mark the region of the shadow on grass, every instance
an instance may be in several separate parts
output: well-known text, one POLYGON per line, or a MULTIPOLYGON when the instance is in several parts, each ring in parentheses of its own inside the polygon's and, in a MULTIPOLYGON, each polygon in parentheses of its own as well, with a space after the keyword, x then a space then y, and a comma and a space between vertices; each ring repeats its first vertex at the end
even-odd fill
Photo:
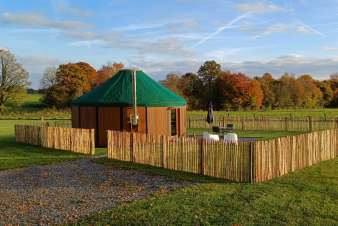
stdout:
POLYGON ((165 176, 171 179, 176 180, 182 180, 189 181, 197 183, 228 183, 238 184, 235 182, 230 181, 223 179, 216 178, 208 176, 207 176, 191 173, 179 171, 176 171, 159 167, 158 167, 136 163, 134 163, 117 160, 105 158, 97 158, 99 159, 94 159, 92 160, 94 163, 103 164, 103 165, 121 169, 128 170, 137 170, 152 175, 156 175, 165 176))

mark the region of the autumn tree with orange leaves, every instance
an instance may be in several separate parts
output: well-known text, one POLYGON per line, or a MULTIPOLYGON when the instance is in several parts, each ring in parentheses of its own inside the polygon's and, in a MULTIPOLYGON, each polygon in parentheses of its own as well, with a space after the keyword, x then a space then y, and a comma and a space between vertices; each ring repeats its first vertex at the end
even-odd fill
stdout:
POLYGON ((298 77, 292 74, 286 73, 277 79, 271 73, 266 73, 259 77, 252 78, 242 73, 236 73, 222 70, 221 65, 214 61, 206 61, 199 69, 197 75, 193 73, 187 73, 181 76, 177 74, 168 75, 166 79, 160 82, 176 93, 183 96, 187 100, 189 109, 206 109, 208 102, 212 101, 215 110, 261 109, 292 108, 338 107, 338 73, 331 75, 330 79, 320 81, 315 79, 310 75, 302 75, 298 77))
POLYGON ((96 70, 92 66, 87 63, 83 62, 76 63, 71 63, 59 65, 58 69, 56 70, 55 77, 55 84, 51 86, 47 89, 43 99, 43 102, 48 106, 52 106, 58 108, 63 108, 69 106, 71 101, 75 98, 80 96, 89 91, 94 87, 96 79, 96 70))
POLYGON ((108 79, 115 75, 118 71, 124 67, 125 66, 121 63, 112 63, 114 64, 108 63, 107 65, 103 65, 97 72, 96 76, 95 85, 99 85, 106 81, 108 79))

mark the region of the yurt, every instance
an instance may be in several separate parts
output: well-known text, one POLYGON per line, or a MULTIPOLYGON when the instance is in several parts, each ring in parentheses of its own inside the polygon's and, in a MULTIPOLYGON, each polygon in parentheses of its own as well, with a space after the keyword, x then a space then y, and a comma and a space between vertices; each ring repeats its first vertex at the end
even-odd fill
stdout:
POLYGON ((107 130, 131 131, 141 133, 158 134, 172 136, 183 136, 186 132, 186 102, 184 99, 154 80, 142 71, 137 69, 122 69, 115 75, 102 84, 91 91, 76 99, 72 103, 72 128, 91 128, 95 129, 95 133, 96 145, 100 147, 107 145, 107 130))

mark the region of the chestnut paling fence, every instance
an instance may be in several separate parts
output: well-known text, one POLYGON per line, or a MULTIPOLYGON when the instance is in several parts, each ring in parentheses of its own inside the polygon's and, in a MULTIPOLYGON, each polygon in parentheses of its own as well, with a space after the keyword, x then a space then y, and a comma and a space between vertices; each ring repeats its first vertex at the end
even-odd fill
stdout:
POLYGON ((190 138, 186 137, 174 138, 158 135, 141 134, 115 131, 108 131, 108 158, 150 165, 175 170, 205 175, 240 182, 262 182, 317 163, 334 158, 338 155, 338 129, 332 129, 293 136, 283 137, 270 140, 250 142, 239 142, 238 145, 222 142, 204 141, 198 138, 190 138))
POLYGON ((16 142, 35 145, 43 147, 75 152, 77 153, 88 154, 92 155, 95 154, 95 142, 94 129, 82 129, 72 128, 50 127, 41 126, 23 125, 15 125, 15 136, 16 142))
POLYGON ((313 131, 338 128, 338 118, 324 118, 302 117, 294 118, 296 117, 256 116, 228 116, 226 115, 222 116, 218 115, 214 117, 214 121, 212 124, 208 124, 206 120, 206 116, 196 115, 189 115, 187 120, 187 124, 188 128, 212 128, 213 126, 224 127, 228 124, 233 124, 234 128, 238 130, 250 130, 273 131, 313 131))

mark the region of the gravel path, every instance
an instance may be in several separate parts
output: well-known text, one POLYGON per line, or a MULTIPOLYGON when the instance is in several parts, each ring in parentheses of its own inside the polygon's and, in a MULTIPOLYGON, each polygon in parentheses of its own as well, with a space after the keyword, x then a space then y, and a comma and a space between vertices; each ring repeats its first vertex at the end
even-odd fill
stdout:
POLYGON ((170 180, 166 177, 150 175, 136 170, 126 170, 109 167, 103 165, 92 163, 90 159, 79 160, 44 166, 36 166, 14 170, 0 171, 0 225, 7 224, 55 225, 67 222, 71 222, 95 212, 102 211, 110 209, 119 203, 139 199, 159 190, 164 191, 171 190, 180 187, 189 185, 189 182, 177 182, 170 180))

